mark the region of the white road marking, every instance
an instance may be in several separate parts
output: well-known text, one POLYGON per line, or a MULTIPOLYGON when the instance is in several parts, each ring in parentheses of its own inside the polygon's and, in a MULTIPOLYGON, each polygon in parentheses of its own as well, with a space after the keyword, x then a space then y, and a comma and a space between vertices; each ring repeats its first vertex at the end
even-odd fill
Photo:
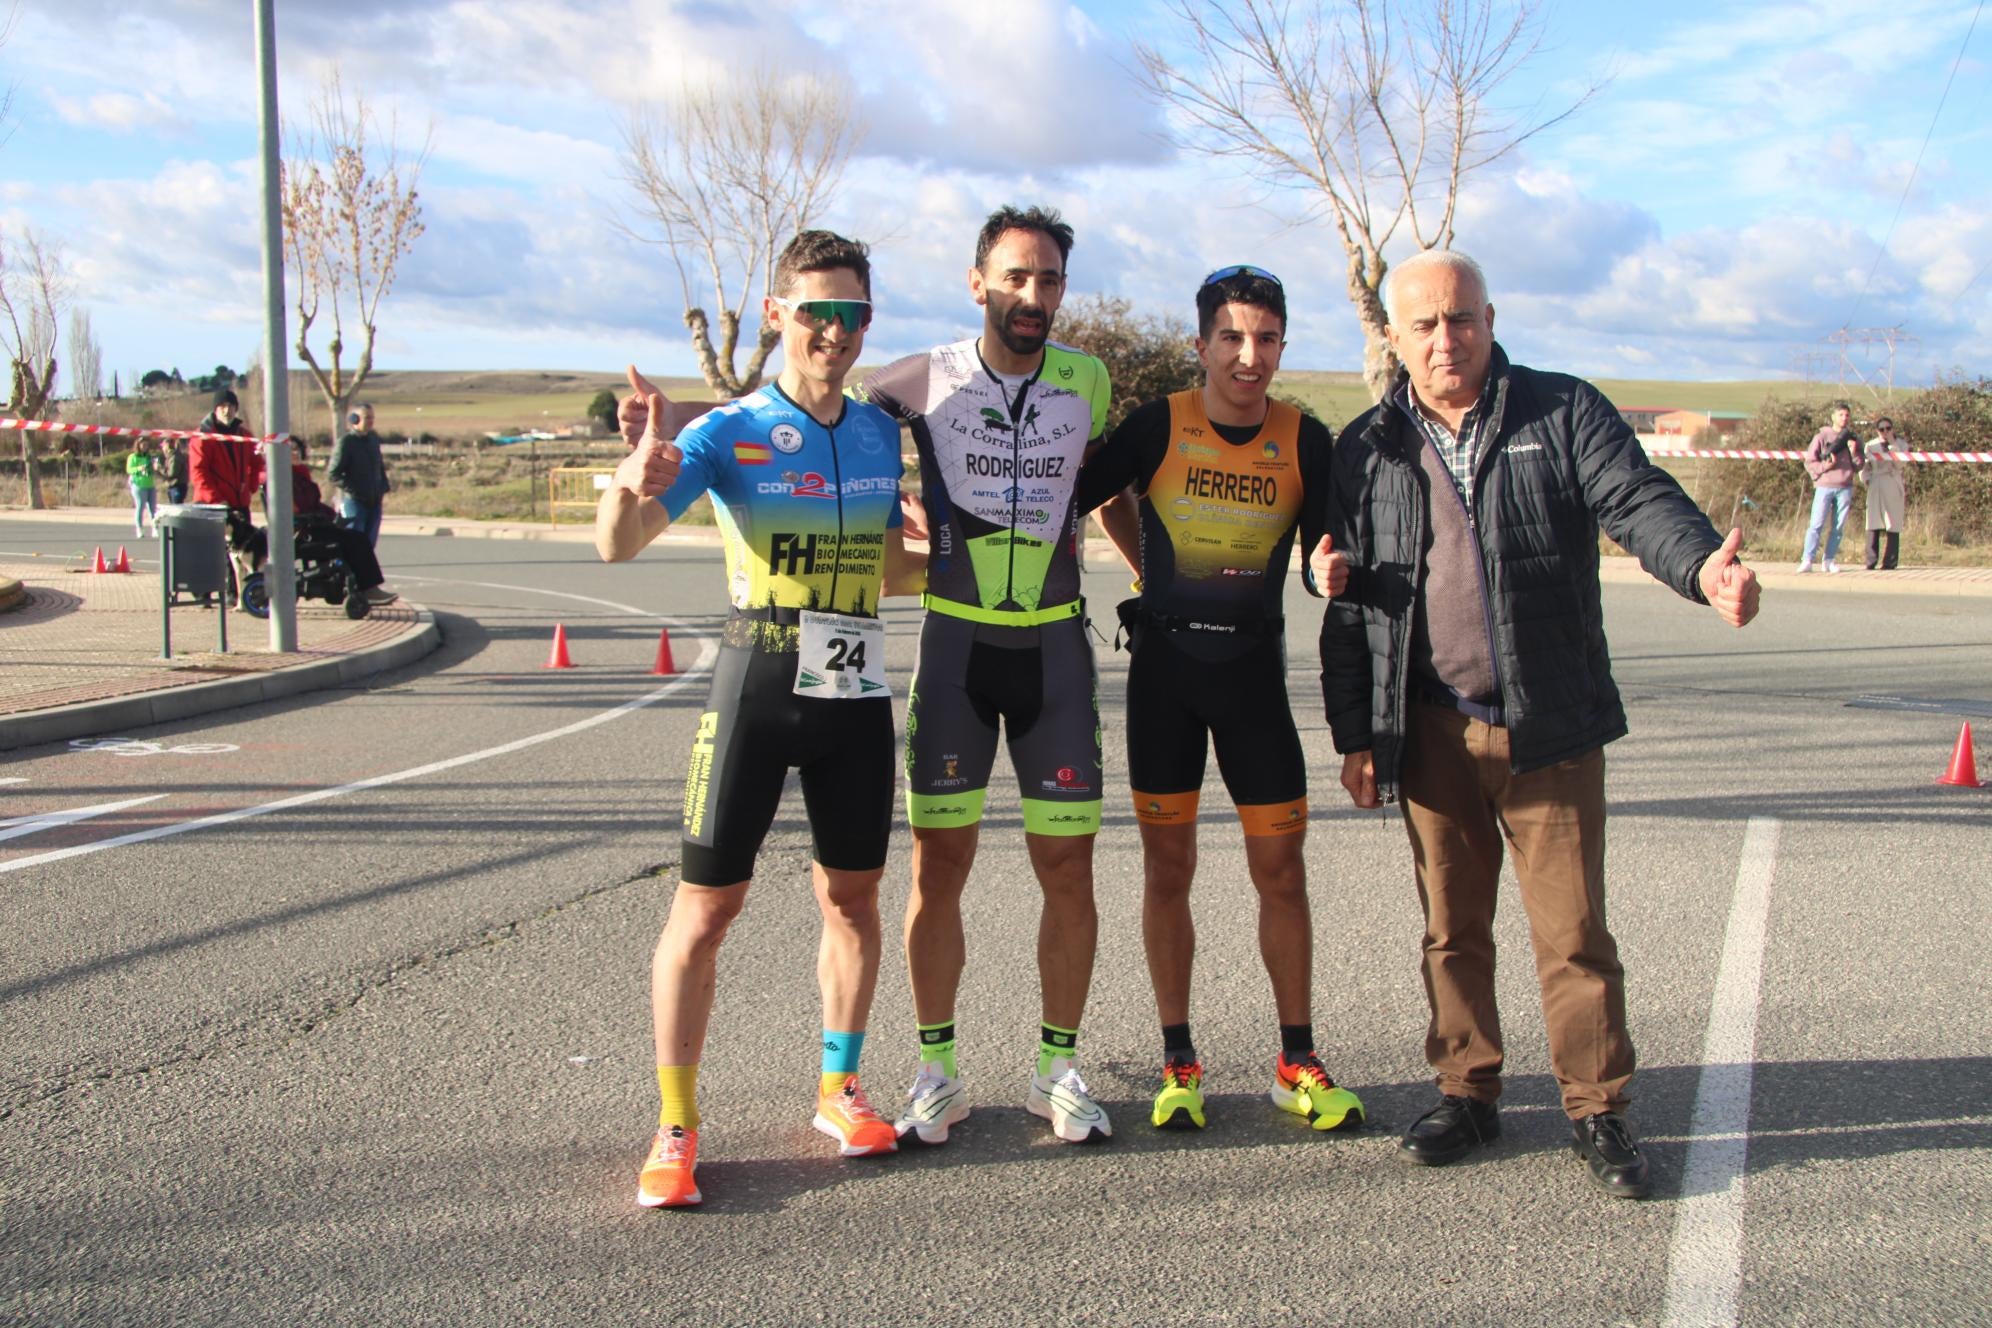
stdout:
POLYGON ((564 726, 478 751, 404 770, 221 813, 0 863, 0 875, 120 847, 221 826, 275 812, 313 804, 358 792, 393 785, 523 750, 597 727, 653 704, 692 683, 703 683, 701 675, 709 670, 719 650, 713 639, 674 619, 665 618, 633 607, 591 597, 532 587, 453 581, 441 578, 405 577, 406 581, 422 581, 548 595, 606 607, 615 611, 655 621, 699 641, 699 656, 689 668, 650 692, 608 710, 564 726))
POLYGON ((0 785, 9 785, 22 784, 30 782, 29 777, 6 777, 0 779, 0 785))
POLYGON ((62 811, 43 813, 0 821, 0 841, 21 837, 59 826, 75 823, 159 799, 167 796, 163 793, 62 811))
POLYGON ((1747 825, 1702 1055, 1702 1068, 1669 1257, 1669 1276, 1661 1323, 1667 1328, 1709 1328, 1737 1324, 1755 1042, 1764 942, 1780 826, 1774 818, 1751 818, 1747 825))
POLYGON ((73 752, 102 752, 117 756, 136 757, 162 755, 205 755, 222 754, 239 750, 238 745, 226 743, 198 743, 177 745, 169 748, 157 742, 119 737, 105 739, 89 738, 72 739, 68 745, 73 752))

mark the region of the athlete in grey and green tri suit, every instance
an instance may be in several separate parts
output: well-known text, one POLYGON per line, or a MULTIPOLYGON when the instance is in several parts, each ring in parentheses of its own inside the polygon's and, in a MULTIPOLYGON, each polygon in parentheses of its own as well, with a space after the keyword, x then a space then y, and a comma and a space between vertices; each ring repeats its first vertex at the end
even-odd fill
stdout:
POLYGON ((1038 947, 1044 1014, 1038 1059, 1025 1104, 1067 1142, 1104 1139, 1112 1128, 1074 1068, 1077 1032, 1091 978, 1096 938, 1092 860, 1101 807, 1101 745, 1093 663, 1080 597, 1075 483, 1083 457, 1103 433, 1111 392, 1105 365, 1088 355, 1047 341, 1062 296, 1073 233, 1054 210, 1005 208, 990 216, 979 236, 969 287, 985 311, 983 335, 903 359, 868 378, 859 392, 909 425, 918 450, 930 541, 925 619, 906 723, 907 799, 914 838, 913 881, 905 923, 907 957, 921 1042, 921 1065, 898 1134, 940 1144, 969 1108, 955 1060, 954 1013, 965 948, 960 903, 972 863, 1001 721, 1020 786, 1029 854, 1044 895, 1038 947))

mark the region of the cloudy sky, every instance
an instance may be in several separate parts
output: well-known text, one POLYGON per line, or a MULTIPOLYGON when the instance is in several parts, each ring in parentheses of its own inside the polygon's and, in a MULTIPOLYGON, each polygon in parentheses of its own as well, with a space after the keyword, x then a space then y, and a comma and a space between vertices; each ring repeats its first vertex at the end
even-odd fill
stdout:
MULTIPOLYGON (((979 219, 1002 201, 1049 201, 1078 226, 1070 289, 1128 296, 1143 312, 1185 311, 1205 269, 1250 260, 1283 275, 1292 309, 1290 368, 1358 369, 1362 338, 1344 295, 1340 246, 1324 224, 1295 221, 1307 198, 1273 191, 1173 144, 1168 121, 1133 78, 1133 41, 1175 42, 1181 24, 1152 0, 861 0, 833 9, 773 0, 749 7, 699 0, 278 0, 277 24, 286 112, 301 111, 332 67, 397 117, 404 145, 430 144, 422 188, 427 228, 382 315, 380 368, 615 368, 631 358, 661 373, 692 373, 677 276, 664 251, 628 235, 642 220, 620 165, 620 128, 634 103, 759 66, 830 74, 860 103, 870 132, 826 223, 875 242, 877 314, 867 361, 957 337, 978 324, 963 281, 979 219)), ((1469 182, 1455 242, 1490 270, 1501 339, 1517 359, 1605 377, 1779 378, 1839 328, 1903 326, 1898 382, 1957 367, 1986 373, 1992 314, 1992 21, 1975 0, 1813 0, 1603 5, 1564 0, 1548 7, 1545 51, 1503 95, 1508 108, 1556 107, 1606 77, 1591 103, 1469 182)), ((11 104, 0 130, 0 221, 61 240, 78 302, 90 310, 108 369, 241 367, 257 350, 261 316, 256 87, 250 0, 19 0, 0 58, 11 104)))

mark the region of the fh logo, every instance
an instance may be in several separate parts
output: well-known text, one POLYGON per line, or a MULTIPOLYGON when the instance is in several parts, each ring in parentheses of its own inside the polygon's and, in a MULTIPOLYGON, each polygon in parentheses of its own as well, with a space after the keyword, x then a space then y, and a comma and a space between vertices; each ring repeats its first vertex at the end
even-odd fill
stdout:
POLYGON ((769 570, 772 575, 809 575, 815 573, 820 537, 814 533, 803 535, 786 532, 776 532, 770 537, 769 570))

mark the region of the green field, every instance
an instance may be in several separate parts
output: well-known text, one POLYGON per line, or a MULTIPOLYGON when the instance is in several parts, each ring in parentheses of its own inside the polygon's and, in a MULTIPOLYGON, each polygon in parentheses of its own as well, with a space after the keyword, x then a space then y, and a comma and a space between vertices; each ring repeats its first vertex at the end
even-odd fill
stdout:
MULTIPOLYGON (((1660 380, 1594 379, 1594 385, 1619 408, 1664 407, 1709 411, 1754 413, 1768 396, 1799 399, 1830 396, 1833 390, 1820 385, 1786 381, 1695 382, 1660 380)), ((1327 422, 1338 429, 1371 404, 1360 373, 1282 370, 1275 383, 1275 392, 1302 400, 1327 422)))
MULTIPOLYGON (((621 374, 529 371, 463 373, 406 371, 379 373, 369 380, 364 394, 374 403, 382 432, 413 436, 425 432, 443 439, 480 437, 489 432, 540 428, 550 430, 583 421, 588 401, 605 386, 620 393, 627 389, 621 374)), ((1689 382, 1685 381, 1599 379, 1594 382, 1607 397, 1621 407, 1666 407, 1751 413, 1768 397, 1795 398, 1831 395, 1826 387, 1788 381, 1689 382)), ((1369 398, 1359 373, 1299 370, 1280 373, 1277 390, 1304 401, 1332 425, 1342 425, 1368 406, 1369 398)), ((711 393, 699 379, 665 377, 654 381, 676 400, 711 399, 711 393)))
MULTIPOLYGON (((428 436, 443 442, 482 440, 485 435, 537 429, 552 432, 585 423, 587 403, 601 390, 627 391, 619 372, 505 371, 387 371, 371 375, 361 394, 375 405, 378 427, 389 438, 428 436)), ((1598 379, 1595 385, 1621 407, 1665 407, 1754 413, 1767 397, 1826 399, 1833 389, 1796 382, 1760 381, 1702 382, 1598 379)), ((1344 425, 1370 403, 1359 373, 1293 370, 1280 373, 1275 390, 1304 402, 1334 427, 1344 425)), ((133 398, 106 408, 95 422, 191 428, 209 407, 206 394, 188 394, 139 402, 133 398)), ((322 438, 331 431, 322 397, 302 374, 295 374, 291 399, 294 428, 308 437, 322 438)), ((712 392, 698 378, 660 377, 654 381, 676 400, 712 400, 712 392)), ((261 402, 253 392, 243 394, 253 427, 260 427, 261 402)), ((877 366, 860 366, 859 377, 877 366)))

